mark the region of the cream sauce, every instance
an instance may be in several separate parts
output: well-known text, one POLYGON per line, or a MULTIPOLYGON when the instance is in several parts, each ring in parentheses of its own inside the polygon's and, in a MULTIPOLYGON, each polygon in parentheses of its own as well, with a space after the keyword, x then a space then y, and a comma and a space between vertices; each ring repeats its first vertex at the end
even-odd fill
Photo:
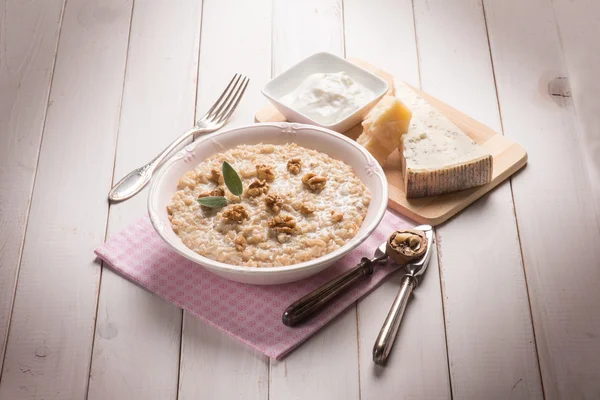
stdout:
POLYGON ((376 96, 373 92, 354 80, 344 70, 336 73, 316 73, 308 76, 295 90, 281 98, 281 102, 317 122, 324 125, 332 125, 344 119, 365 105, 376 96))

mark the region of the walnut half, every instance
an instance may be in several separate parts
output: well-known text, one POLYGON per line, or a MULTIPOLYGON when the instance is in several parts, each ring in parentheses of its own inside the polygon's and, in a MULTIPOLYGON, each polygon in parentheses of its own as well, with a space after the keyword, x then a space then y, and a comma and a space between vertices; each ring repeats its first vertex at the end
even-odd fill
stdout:
POLYGON ((207 178, 210 181, 218 185, 218 184, 223 183, 223 181, 221 173, 216 169, 211 169, 210 174, 207 178))
POLYGON ((293 174, 296 175, 300 172, 302 165, 302 160, 299 158, 293 158, 288 161, 287 166, 288 171, 293 174))
POLYGON ((314 173, 308 173, 302 177, 302 182, 312 190, 314 191, 323 189, 325 186, 327 181, 327 177, 319 176, 314 173))
POLYGON ((241 205, 233 205, 233 206, 224 211, 222 215, 224 219, 230 222, 235 222, 240 223, 244 220, 249 218, 249 215, 245 207, 241 205))
POLYGON ((404 264, 412 261, 424 255, 427 249, 428 243, 428 239, 423 231, 411 229, 406 229, 408 230, 397 231, 392 234, 388 239, 386 246, 386 252, 397 264, 404 264))
POLYGON ((296 226, 296 221, 293 216, 287 215, 282 216, 277 216, 271 219, 268 223, 268 227, 277 233, 283 233, 290 234, 294 233, 296 226))
POLYGON ((275 173, 273 172, 273 168, 264 164, 263 164, 256 165, 257 179, 262 180, 269 182, 273 181, 275 178, 275 173))
POLYGON ((224 189, 219 187, 215 189, 210 192, 206 193, 206 192, 199 195, 198 194, 198 198, 201 198, 211 196, 224 196, 225 194, 224 189))
POLYGON ((330 211, 332 219, 335 222, 339 222, 343 220, 344 214, 341 212, 340 212, 332 210, 330 211))
POLYGON ((269 194, 265 199, 265 203, 267 207, 271 209, 274 213, 278 213, 280 212, 283 201, 282 197, 276 194, 269 194))
POLYGON ((300 208, 300 212, 305 215, 308 215, 313 213, 316 211, 316 207, 314 206, 315 205, 303 203, 300 208))
POLYGON ((265 180, 256 180, 250 184, 246 192, 246 196, 249 197, 256 197, 260 196, 260 195, 268 192, 269 188, 269 186, 265 180))
POLYGON ((234 241, 235 248, 240 252, 244 251, 247 245, 247 242, 244 236, 238 236, 234 241))
POLYGON ((399 246, 405 243, 411 250, 415 251, 420 248, 421 240, 419 236, 415 234, 407 232, 400 232, 396 234, 393 242, 399 246))

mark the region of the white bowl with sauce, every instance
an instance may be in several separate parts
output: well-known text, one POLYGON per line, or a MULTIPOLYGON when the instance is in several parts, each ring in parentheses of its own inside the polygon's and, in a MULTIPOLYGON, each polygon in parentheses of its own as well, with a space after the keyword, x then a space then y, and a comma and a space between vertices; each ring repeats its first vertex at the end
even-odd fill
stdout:
POLYGON ((382 168, 372 155, 354 141, 336 132, 315 126, 283 122, 285 123, 260 123, 235 128, 206 136, 183 148, 163 164, 151 182, 148 201, 148 210, 151 221, 156 231, 167 244, 181 255, 214 273, 227 279, 244 283, 264 285, 280 284, 299 280, 315 274, 328 267, 361 244, 378 226, 386 210, 388 201, 388 187, 386 178, 382 168), (222 152, 242 144, 259 144, 257 143, 274 144, 296 143, 301 146, 322 152, 351 166, 358 177, 371 193, 371 201, 364 219, 357 234, 345 244, 332 252, 309 261, 287 266, 261 268, 232 265, 216 261, 200 255, 186 247, 172 229, 166 207, 176 190, 179 178, 187 171, 194 169, 198 163, 214 154, 222 152))
POLYGON ((279 75, 266 84, 262 90, 263 95, 283 114, 288 121, 305 123, 319 126, 343 133, 362 121, 371 108, 384 96, 388 89, 387 82, 370 72, 350 62, 331 53, 322 52, 314 54, 295 65, 279 75))

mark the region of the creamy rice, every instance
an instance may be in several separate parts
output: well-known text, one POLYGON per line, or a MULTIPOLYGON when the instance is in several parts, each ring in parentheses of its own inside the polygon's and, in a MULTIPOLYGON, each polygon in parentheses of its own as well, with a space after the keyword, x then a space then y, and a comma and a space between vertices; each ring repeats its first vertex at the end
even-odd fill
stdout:
POLYGON ((365 217, 371 196, 369 191, 356 175, 350 166, 323 153, 301 147, 295 144, 277 145, 260 144, 256 145, 243 145, 210 157, 179 179, 178 189, 167 208, 173 230, 188 248, 201 255, 214 260, 230 264, 257 267, 283 266, 308 261, 336 250, 356 235, 365 217), (228 161, 242 178, 244 189, 241 199, 228 191, 221 176, 217 184, 211 170, 221 171, 222 161, 228 161), (257 166, 264 163, 276 175, 272 181, 267 180, 268 192, 255 197, 248 197, 248 187, 257 180, 257 166), (201 207, 196 200, 199 196, 208 194, 222 187, 230 204, 222 208, 201 207), (301 180, 309 173, 326 178, 326 184, 321 190, 314 186, 313 190, 301 180), (301 158, 302 165, 299 173, 294 174, 288 170, 287 162, 294 158, 301 158), (284 233, 272 224, 275 217, 279 222, 293 220, 296 224, 284 233), (281 209, 270 208, 265 200, 270 195, 278 195, 282 200, 281 209), (238 210, 241 204, 248 217, 239 222, 230 220, 233 211, 238 210))

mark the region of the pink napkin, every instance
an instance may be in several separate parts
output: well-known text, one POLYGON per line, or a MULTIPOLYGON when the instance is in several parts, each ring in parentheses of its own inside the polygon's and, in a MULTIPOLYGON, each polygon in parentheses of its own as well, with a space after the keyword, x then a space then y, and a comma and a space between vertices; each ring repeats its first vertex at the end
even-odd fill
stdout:
POLYGON ((332 302, 318 314, 298 327, 290 328, 284 325, 281 320, 282 313, 291 303, 336 276, 357 265, 362 257, 372 257, 375 249, 395 230, 412 226, 411 222, 388 212, 374 233, 356 249, 334 265, 319 274, 297 282, 273 286, 260 286, 237 283, 219 277, 181 256, 164 243, 154 230, 148 218, 144 217, 112 237, 95 252, 106 264, 117 272, 189 312, 195 316, 272 358, 280 359, 302 343, 346 308, 378 286, 387 275, 396 270, 389 265, 377 267, 373 275, 359 283, 332 302))

